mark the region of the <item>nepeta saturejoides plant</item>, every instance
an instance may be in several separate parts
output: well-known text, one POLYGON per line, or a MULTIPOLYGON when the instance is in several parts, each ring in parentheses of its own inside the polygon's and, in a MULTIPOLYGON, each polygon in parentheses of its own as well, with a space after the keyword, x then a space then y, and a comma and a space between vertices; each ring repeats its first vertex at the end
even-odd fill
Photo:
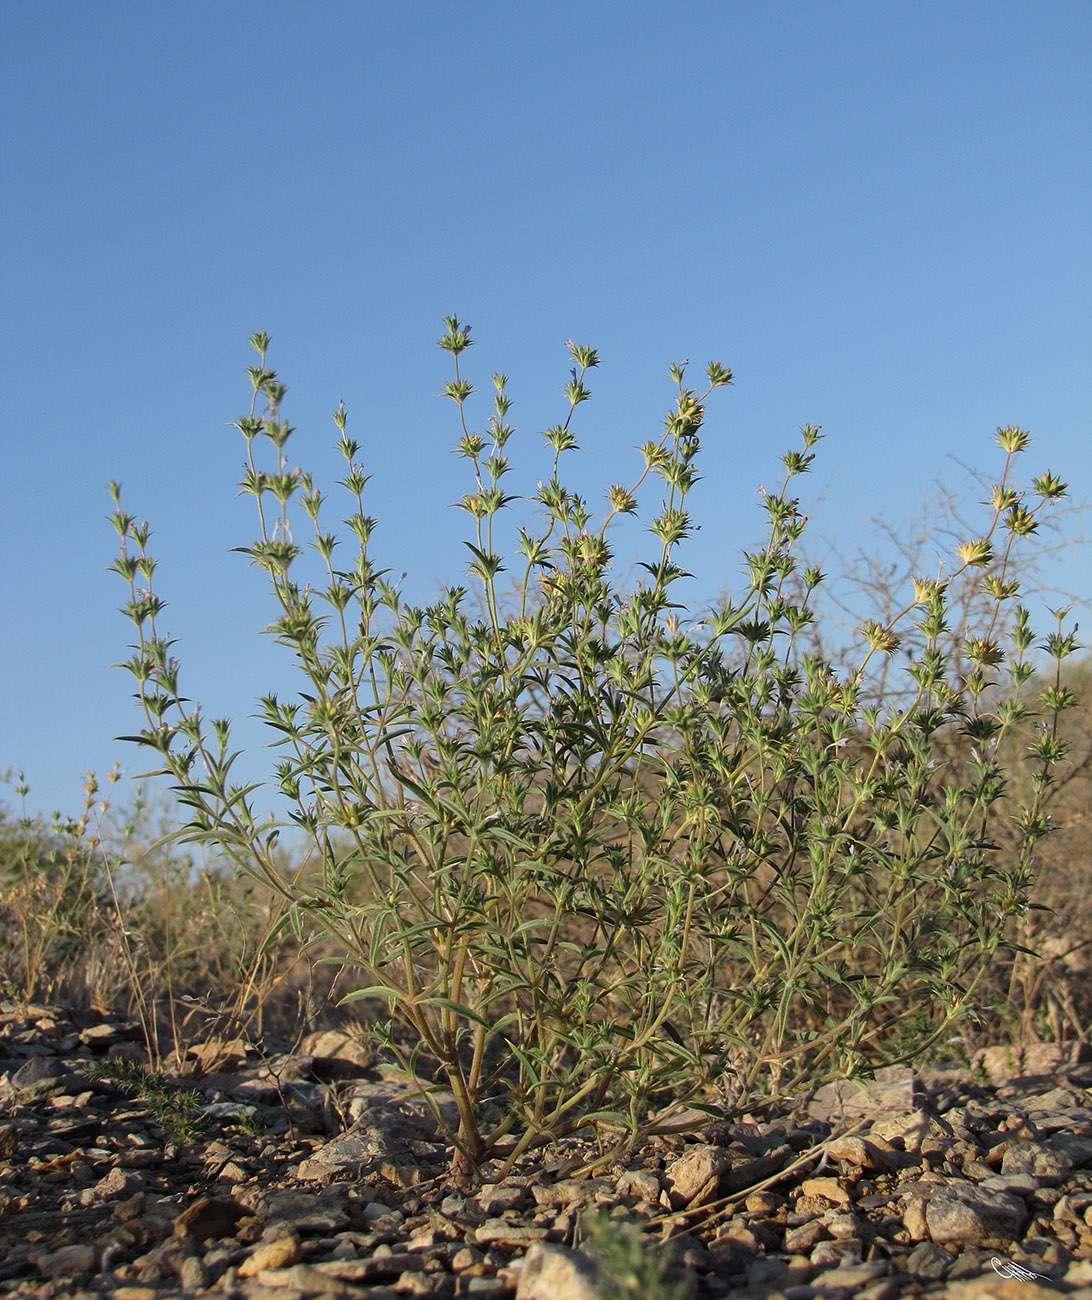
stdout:
MULTIPOLYGON (((1030 802, 1007 808, 998 740, 1025 715, 1032 640, 1010 554, 1065 485, 1046 473, 1024 494, 1011 482, 1011 463, 1029 439, 1015 428, 997 433, 1006 458, 983 535, 964 544, 951 574, 921 577, 900 614, 864 625, 856 668, 839 672, 811 646, 809 600, 824 576, 796 559, 805 522, 791 487, 810 466, 820 432, 806 426, 799 449, 785 453, 782 487, 764 495, 768 536, 747 558, 745 590, 691 619, 676 596, 707 397, 733 381, 730 370, 711 363, 699 393, 674 365, 675 398, 661 431, 642 446, 634 481, 610 485, 601 518, 561 477, 597 352, 572 344, 565 420, 544 432, 555 466, 517 532, 521 568, 514 597, 503 595, 495 523, 512 504, 508 381, 494 373, 491 416, 479 432, 466 421, 474 390, 462 371, 470 331, 452 316, 440 342, 455 367, 445 393, 456 403, 470 489, 458 503, 470 519, 469 572, 480 598, 457 586, 427 607, 407 603, 372 549, 377 522, 365 512, 366 476, 342 406, 336 413, 348 536, 327 531, 324 493, 286 458, 285 387, 267 364, 268 336, 255 334, 251 411, 237 422, 250 457, 241 487, 256 503, 261 535, 245 552, 267 575, 279 611, 271 629, 300 666, 306 684, 296 700, 265 697, 261 707, 283 750, 275 775, 322 867, 308 888, 289 886, 273 860, 278 828, 255 821, 249 788, 232 783, 228 721, 206 721, 182 696, 153 585, 148 528, 122 511, 116 484, 114 524, 138 642, 129 663, 148 722, 139 736, 189 807, 188 838, 209 841, 286 897, 302 928, 333 942, 359 978, 352 995, 381 1007, 378 1032, 414 1076, 425 1057, 454 1095, 459 1124, 448 1132, 457 1165, 470 1171, 591 1125, 627 1145, 678 1122, 683 1105, 726 1115, 734 1106, 907 1055, 974 1010, 975 990, 1011 916, 1025 909, 1034 843, 1048 828, 1040 803, 1062 754, 1053 721, 1070 700, 1059 687, 1047 690, 1030 802), (648 477, 663 483, 639 582, 621 590, 611 568, 610 521, 631 513, 648 477), (960 678, 943 653, 948 581, 980 570, 993 616, 965 639, 960 678), (913 631, 908 689, 887 707, 859 693, 870 659, 895 652, 903 623, 913 631), (989 830, 1001 808, 1020 825, 1016 852, 1002 855, 989 830)), ((1059 663, 1075 646, 1059 625, 1046 648, 1059 663)))

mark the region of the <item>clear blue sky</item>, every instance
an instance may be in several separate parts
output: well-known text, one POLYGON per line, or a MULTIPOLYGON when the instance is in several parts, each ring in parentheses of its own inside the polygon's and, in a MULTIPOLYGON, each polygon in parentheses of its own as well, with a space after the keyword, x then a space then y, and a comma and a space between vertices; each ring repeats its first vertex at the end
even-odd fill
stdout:
MULTIPOLYGON (((723 360, 737 381, 712 404, 695 513, 704 528, 688 554, 695 597, 735 584, 740 550, 762 533, 755 491, 808 420, 826 431, 813 479, 815 535, 849 548, 867 539, 867 516, 909 514, 939 471, 959 483, 958 461, 991 467, 994 426, 1017 422, 1033 431, 1028 473, 1051 466, 1089 496, 1092 234, 1092 7, 1086 1, 827 3, 371 3, 3 2, 0 9, 3 510, 0 766, 26 770, 33 808, 75 810, 85 769, 140 771, 142 754, 112 739, 140 725, 128 675, 109 666, 128 652, 105 484, 120 478, 127 508, 152 522, 166 629, 179 640, 183 687, 213 715, 231 714, 248 748, 265 740, 248 718, 257 695, 295 680, 261 630, 273 613, 259 577, 232 548, 253 541, 252 501, 235 497, 243 443, 227 425, 245 409, 249 334, 267 329, 297 432, 292 457, 329 484, 336 468, 330 413, 343 398, 370 472, 377 554, 422 598, 463 572, 462 462, 454 458, 455 408, 435 397, 451 370, 434 343, 453 310, 475 327, 469 374, 481 389, 494 368, 510 374, 516 490, 531 490, 546 466, 537 432, 562 416, 568 337, 598 347, 603 361, 576 427, 586 454, 577 477, 588 490, 632 474, 635 446, 655 432, 670 401, 669 362, 723 360)), ((1092 589, 1087 550, 1054 576, 1083 595, 1092 589)), ((268 770, 260 749, 247 772, 268 770)))

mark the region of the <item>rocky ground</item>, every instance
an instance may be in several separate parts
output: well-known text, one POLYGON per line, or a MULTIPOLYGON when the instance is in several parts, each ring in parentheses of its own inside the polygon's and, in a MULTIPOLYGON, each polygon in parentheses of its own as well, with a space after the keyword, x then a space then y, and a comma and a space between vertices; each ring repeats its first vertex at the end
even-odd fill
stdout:
POLYGON ((648 1251, 661 1251, 669 1238, 678 1282, 694 1297, 893 1300, 899 1296, 1032 1300, 1065 1295, 1092 1300, 1092 1067, 1079 1047, 1043 1046, 1022 1054, 991 1048, 974 1073, 892 1071, 868 1088, 826 1089, 793 1113, 743 1118, 690 1137, 657 1141, 627 1163, 589 1179, 571 1176, 589 1153, 574 1143, 535 1157, 504 1183, 460 1191, 446 1178, 446 1154, 421 1103, 373 1064, 363 1048, 336 1030, 313 1035, 291 1054, 235 1056, 195 1081, 200 1132, 178 1133, 188 1120, 174 1093, 155 1110, 118 1085, 116 1071, 141 1056, 136 1025, 74 1022, 57 1008, 0 1008, 0 1290, 12 1295, 150 1300, 179 1295, 264 1300, 491 1297, 497 1300, 594 1300, 609 1293, 611 1279, 583 1249, 587 1209, 643 1228, 648 1251), (93 1063, 108 1063, 114 1077, 96 1077, 93 1063))

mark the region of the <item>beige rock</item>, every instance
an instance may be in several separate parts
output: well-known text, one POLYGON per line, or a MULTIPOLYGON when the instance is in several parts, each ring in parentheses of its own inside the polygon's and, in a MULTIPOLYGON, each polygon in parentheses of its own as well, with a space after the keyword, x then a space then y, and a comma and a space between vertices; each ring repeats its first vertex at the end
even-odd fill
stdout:
POLYGON ((291 1288, 300 1293, 334 1297, 338 1300, 359 1300, 359 1289, 315 1268, 302 1264, 297 1264, 287 1268, 263 1270, 256 1275, 257 1281, 263 1286, 279 1288, 291 1288))
POLYGON ((876 1070, 874 1079, 840 1080, 819 1089, 808 1104, 808 1113, 815 1119, 837 1123, 884 1116, 894 1113, 910 1113, 916 1108, 919 1091, 918 1078, 912 1068, 904 1066, 890 1066, 876 1070))
POLYGON ((926 1217, 930 1239, 939 1244, 978 1245, 996 1241, 1010 1241, 1017 1237, 1027 1217, 1026 1207, 1020 1199, 1010 1194, 964 1183, 954 1183, 938 1189, 930 1198, 926 1206, 926 1217))
POLYGON ((457 1273, 469 1271, 476 1268, 480 1269, 484 1260, 484 1254, 472 1246, 464 1246, 455 1252, 450 1261, 452 1270, 457 1273))
POLYGON ((805 1179, 801 1184, 801 1191, 804 1197, 818 1197, 837 1204, 847 1205, 851 1203, 851 1198, 843 1180, 835 1177, 823 1176, 805 1179))
POLYGON ((543 1227, 528 1226, 518 1223, 510 1223, 502 1219, 488 1219, 474 1230, 475 1241, 482 1244, 528 1245, 542 1240, 547 1235, 547 1229, 543 1227))
POLYGON ((87 1245, 77 1244, 62 1247, 55 1251, 38 1256, 36 1260, 37 1268, 42 1276, 51 1279, 58 1279, 68 1277, 84 1276, 94 1271, 97 1260, 95 1249, 87 1245))
POLYGON ((1087 1042, 1035 1043, 1023 1046, 1004 1045, 987 1048, 977 1053, 972 1064, 984 1073, 993 1084, 1005 1084, 1020 1079, 1048 1077, 1053 1078, 1073 1067, 1092 1059, 1092 1047, 1087 1042))
POLYGON ((261 1243, 238 1267, 239 1276, 249 1277, 256 1276, 264 1270, 286 1268, 299 1262, 302 1257, 300 1242, 298 1236, 291 1234, 273 1240, 261 1243))
MULTIPOLYGON (((1009 1277, 1001 1277, 990 1271, 979 1278, 950 1283, 944 1294, 944 1300, 1059 1300, 1060 1291, 1048 1283, 1009 1277)), ((999 1258, 998 1262, 1003 1268, 1005 1262, 999 1258)))
POLYGON ((901 1142, 904 1152, 915 1153, 919 1151, 922 1143, 926 1138, 938 1135, 931 1119, 923 1110, 913 1110, 902 1114, 880 1118, 871 1125, 869 1137, 885 1143, 901 1142))
POLYGON ((375 1054, 364 1042, 341 1030, 327 1030, 312 1032, 301 1041, 299 1050, 302 1054, 314 1057, 345 1061, 359 1067, 368 1067, 374 1062, 375 1054))
POLYGON ((631 1196, 654 1205, 658 1201, 661 1189, 659 1176, 651 1170, 632 1170, 624 1173, 619 1178, 616 1189, 619 1196, 625 1197, 631 1196))
POLYGON ((516 1300, 600 1300, 600 1291, 596 1282, 595 1264, 588 1256, 561 1246, 538 1243, 528 1251, 516 1286, 516 1300))
POLYGON ((924 1198, 916 1196, 911 1198, 903 1214, 903 1223, 908 1235, 912 1241, 918 1242, 927 1240, 929 1235, 926 1214, 926 1203, 924 1198))
POLYGON ((665 1171, 664 1182, 672 1208, 677 1209, 702 1203, 715 1197, 720 1176, 731 1167, 731 1158, 727 1151, 720 1147, 702 1146, 689 1151, 670 1164, 665 1171))
POLYGON ((846 1163, 867 1171, 886 1172, 892 1166, 880 1147, 858 1136, 847 1136, 832 1139, 827 1148, 828 1157, 832 1160, 846 1163))
POLYGON ((809 1254, 817 1244, 827 1236, 826 1227, 821 1219, 816 1218, 786 1232, 784 1240, 784 1250, 787 1254, 796 1255, 802 1255, 809 1254))

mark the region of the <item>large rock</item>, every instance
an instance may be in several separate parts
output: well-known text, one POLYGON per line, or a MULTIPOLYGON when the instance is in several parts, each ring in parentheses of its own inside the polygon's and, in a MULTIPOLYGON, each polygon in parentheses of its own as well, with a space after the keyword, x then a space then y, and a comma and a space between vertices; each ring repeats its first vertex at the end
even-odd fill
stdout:
POLYGON ((1024 1045, 1003 1045, 986 1048, 977 1053, 972 1063, 974 1067, 982 1071, 992 1083, 1000 1085, 1036 1078, 1055 1078, 1069 1069, 1092 1060, 1092 1044, 1075 1041, 1024 1045))
POLYGON ((332 1080, 354 1078, 366 1074, 375 1063, 375 1051, 361 1040, 341 1030, 326 1030, 312 1033, 305 1037, 300 1045, 299 1052, 312 1058, 311 1068, 316 1078, 327 1082, 332 1080))
POLYGON ((25 1105, 50 1098, 78 1092, 87 1087, 86 1081, 72 1071, 67 1065, 53 1057, 33 1057, 10 1075, 10 1082, 16 1091, 21 1104, 25 1105))
POLYGON ((664 1173, 664 1183, 673 1209, 679 1209, 711 1199, 715 1196, 721 1175, 731 1168, 731 1157, 724 1148, 709 1146, 700 1146, 689 1151, 668 1165, 664 1173))
POLYGON ((1003 1157, 1001 1172, 1004 1177, 1013 1178, 1023 1175, 1029 1176, 1038 1183, 1054 1187, 1063 1182, 1072 1170, 1072 1162, 1065 1154, 1045 1144, 1034 1142, 1018 1142, 1007 1148, 1003 1157))
POLYGON ((834 1124, 854 1123, 863 1120, 912 1113, 918 1108, 921 1098, 919 1079, 913 1069, 904 1065, 879 1068, 872 1079, 840 1080, 820 1088, 808 1103, 808 1114, 813 1119, 834 1124))
POLYGON ((517 1283, 516 1300, 601 1300, 601 1293, 596 1280, 596 1266, 588 1256, 562 1246, 538 1242, 528 1250, 517 1283))
POLYGON ((949 1243, 968 1246, 1011 1241, 1019 1236, 1027 1216, 1026 1207, 1020 1199, 1007 1193, 963 1183, 954 1183, 937 1189, 926 1202, 925 1213, 930 1239, 939 1244, 949 1243))
MULTIPOLYGON (((944 1300, 1058 1300, 1064 1293, 1047 1283, 1016 1277, 1005 1277, 992 1272, 984 1274, 981 1278, 971 1279, 950 1284, 944 1294, 944 1300)), ((1004 1267, 1005 1261, 998 1259, 998 1266, 1004 1267)), ((1075 1294, 1083 1298, 1086 1293, 1082 1291, 1075 1294)))

